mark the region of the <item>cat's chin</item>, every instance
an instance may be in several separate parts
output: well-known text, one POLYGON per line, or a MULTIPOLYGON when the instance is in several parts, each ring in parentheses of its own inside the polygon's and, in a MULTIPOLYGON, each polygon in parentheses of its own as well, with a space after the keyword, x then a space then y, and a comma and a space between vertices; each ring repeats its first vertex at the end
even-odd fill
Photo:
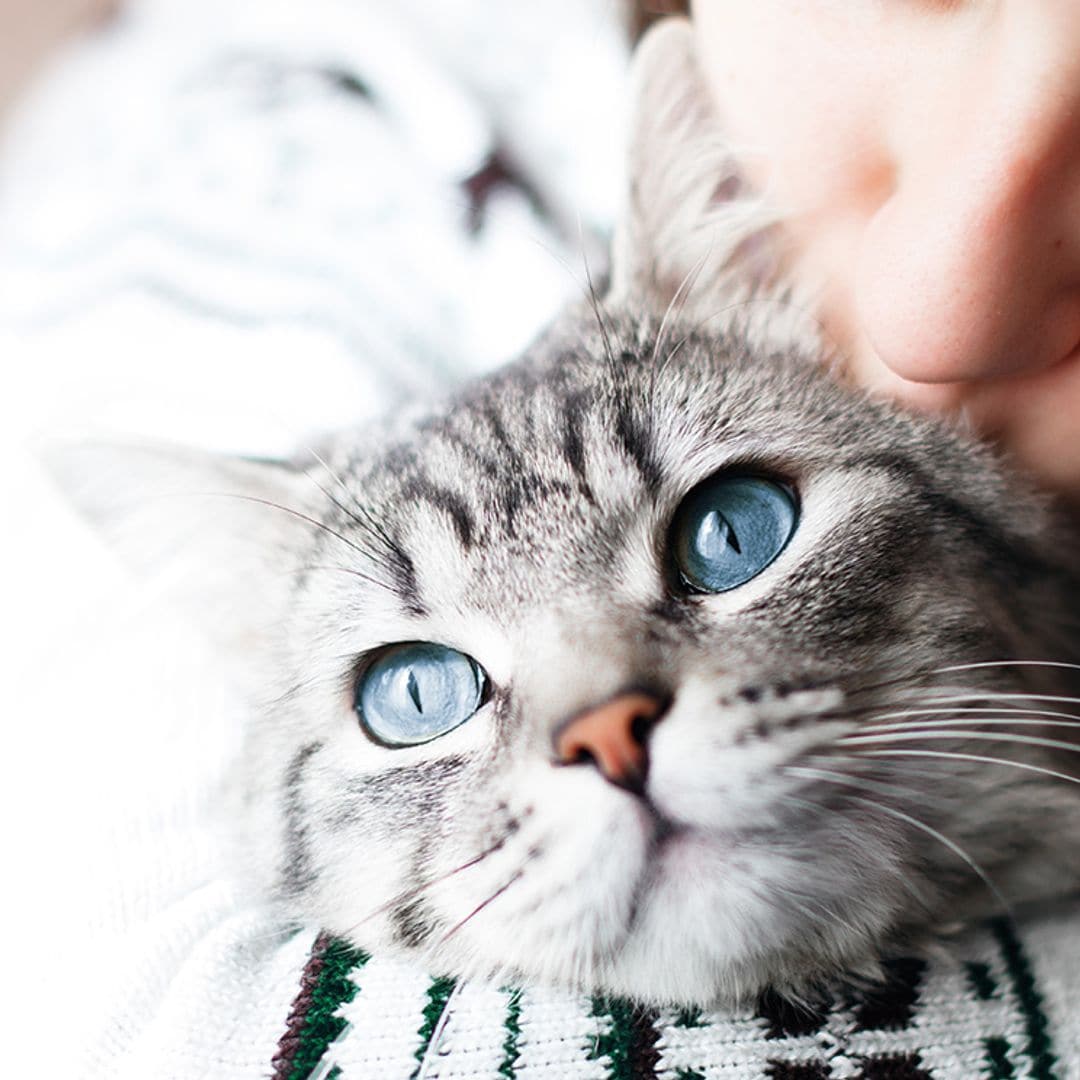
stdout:
POLYGON ((612 891, 594 894, 592 904, 579 897, 572 912, 559 906, 565 895, 547 899, 545 910, 562 912, 558 927, 539 919, 488 922, 482 936, 461 935, 450 948, 438 949, 422 959, 442 971, 521 985, 545 984, 577 992, 611 994, 649 1003, 704 1006, 744 1002, 769 986, 798 997, 813 994, 822 982, 848 972, 872 978, 877 970, 875 957, 891 912, 865 905, 847 926, 775 903, 761 882, 791 879, 793 872, 765 848, 740 842, 739 836, 683 827, 659 829, 633 874, 608 883, 612 891))
POLYGON ((736 836, 715 835, 696 830, 678 830, 665 837, 651 864, 648 884, 622 946, 597 966, 595 990, 658 1003, 691 1004, 728 1003, 745 1000, 771 985, 798 995, 811 992, 817 983, 848 970, 873 964, 870 927, 845 932, 771 903, 761 892, 761 878, 776 871, 768 855, 741 846, 736 836))

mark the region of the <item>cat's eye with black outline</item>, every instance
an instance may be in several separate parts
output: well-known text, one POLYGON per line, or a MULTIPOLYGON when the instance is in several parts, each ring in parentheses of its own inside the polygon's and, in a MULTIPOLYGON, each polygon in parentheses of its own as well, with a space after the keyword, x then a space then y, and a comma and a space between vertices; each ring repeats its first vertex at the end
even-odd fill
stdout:
POLYGON ((674 515, 669 535, 670 551, 682 585, 692 592, 710 594, 730 591, 753 579, 775 560, 787 544, 798 525, 799 507, 793 490, 783 483, 757 475, 741 473, 721 473, 697 485, 684 499, 674 515))
POLYGON ((386 647, 371 654, 361 668, 356 681, 354 707, 363 728, 374 741, 384 746, 397 748, 422 744, 446 734, 471 718, 487 700, 488 680, 486 673, 474 659, 447 646, 428 642, 407 642, 386 647))

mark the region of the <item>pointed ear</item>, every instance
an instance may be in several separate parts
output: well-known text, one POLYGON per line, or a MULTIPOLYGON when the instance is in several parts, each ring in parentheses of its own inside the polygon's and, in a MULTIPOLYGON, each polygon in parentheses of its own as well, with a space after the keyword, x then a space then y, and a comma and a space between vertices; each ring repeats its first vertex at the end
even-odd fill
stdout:
POLYGON ((628 202, 613 244, 610 302, 661 315, 676 299, 684 314, 705 319, 728 301, 754 294, 776 274, 769 234, 776 222, 745 182, 733 149, 725 140, 695 50, 691 26, 685 18, 669 18, 657 23, 643 38, 635 54, 632 71, 632 105, 628 202))
POLYGON ((221 646, 248 654, 265 644, 285 613, 296 569, 318 526, 306 519, 319 517, 321 492, 310 476, 283 463, 218 456, 193 449, 97 443, 46 446, 40 453, 44 463, 69 498, 152 588, 202 627, 221 646))

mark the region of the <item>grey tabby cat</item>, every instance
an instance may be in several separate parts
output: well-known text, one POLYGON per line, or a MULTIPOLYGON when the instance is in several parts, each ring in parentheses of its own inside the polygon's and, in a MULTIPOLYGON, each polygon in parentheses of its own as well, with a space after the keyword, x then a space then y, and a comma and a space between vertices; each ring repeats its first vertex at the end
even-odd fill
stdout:
POLYGON ((769 223, 754 205, 713 201, 722 167, 682 24, 652 34, 638 62, 641 106, 633 157, 635 186, 605 305, 572 310, 521 360, 418 416, 329 440, 319 457, 291 464, 88 448, 79 465, 85 499, 143 559, 186 554, 195 578, 183 597, 235 652, 259 706, 250 736, 244 816, 247 851, 286 910, 370 950, 401 951, 442 972, 610 991, 652 1001, 705 1002, 751 993, 770 983, 795 990, 846 970, 872 974, 881 952, 916 942, 944 923, 1080 886, 1080 787, 1072 779, 1080 750, 1078 574, 1075 546, 1040 497, 964 434, 855 394, 822 370, 819 348, 780 326, 784 306, 735 303, 763 287, 769 223))

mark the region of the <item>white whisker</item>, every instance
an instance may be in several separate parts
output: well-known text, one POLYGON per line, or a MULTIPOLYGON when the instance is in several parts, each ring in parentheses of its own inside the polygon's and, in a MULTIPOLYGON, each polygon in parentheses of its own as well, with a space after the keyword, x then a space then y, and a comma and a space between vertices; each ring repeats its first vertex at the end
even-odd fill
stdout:
POLYGON ((1024 762, 953 751, 937 751, 912 748, 910 749, 893 749, 861 751, 861 756, 872 757, 923 757, 958 760, 1009 766, 1073 783, 1080 784, 1080 777, 1074 776, 1024 762))
POLYGON ((439 1056, 440 1049, 446 1027, 452 1016, 453 1006, 465 987, 467 981, 462 979, 454 985, 444 1004, 435 1027, 430 1038, 420 1065, 414 1076, 414 1080, 423 1080, 428 1076, 430 1067, 439 1056))
POLYGON ((959 704, 973 700, 994 702, 1001 701, 1022 701, 1064 703, 1080 705, 1080 697, 1061 695, 1054 695, 1018 692, 1003 692, 975 688, 962 694, 943 697, 931 697, 924 700, 925 705, 959 704))
POLYGON ((860 775, 840 773, 825 769, 820 769, 810 766, 784 766, 784 772, 793 775, 843 784, 880 794, 891 795, 898 794, 908 796, 919 793, 910 788, 870 779, 860 775))
POLYGON ((877 734, 861 734, 841 737, 837 742, 850 746, 903 741, 915 738, 922 739, 960 739, 967 738, 990 742, 1004 742, 1080 753, 1080 745, 1056 740, 1005 732, 985 732, 972 729, 950 729, 952 730, 914 731, 894 731, 877 734))
MULTIPOLYGON (((964 861, 969 867, 983 882, 998 901, 1006 913, 1011 911, 1010 905, 985 872, 964 849, 934 828, 902 811, 856 795, 848 795, 851 801, 871 807, 908 824, 937 840, 964 861)), ((791 767, 784 771, 805 771, 818 774, 818 778, 833 783, 865 789, 870 789, 864 780, 822 770, 804 770, 799 767, 791 767)))
POLYGON ((1080 671, 1080 664, 1061 661, 1018 659, 1012 660, 986 661, 952 665, 935 669, 932 673, 939 674, 998 667, 1046 667, 1080 671))
POLYGON ((888 712, 875 715, 861 728, 861 732, 894 730, 941 726, 954 723, 1011 724, 1032 726, 1080 727, 1080 715, 1052 710, 1031 710, 1010 706, 984 707, 956 706, 948 709, 916 709, 888 712), (882 723, 879 721, 902 717, 939 717, 944 715, 947 719, 909 720, 897 723, 882 723), (1061 719, 1032 719, 1036 717, 1061 719))

